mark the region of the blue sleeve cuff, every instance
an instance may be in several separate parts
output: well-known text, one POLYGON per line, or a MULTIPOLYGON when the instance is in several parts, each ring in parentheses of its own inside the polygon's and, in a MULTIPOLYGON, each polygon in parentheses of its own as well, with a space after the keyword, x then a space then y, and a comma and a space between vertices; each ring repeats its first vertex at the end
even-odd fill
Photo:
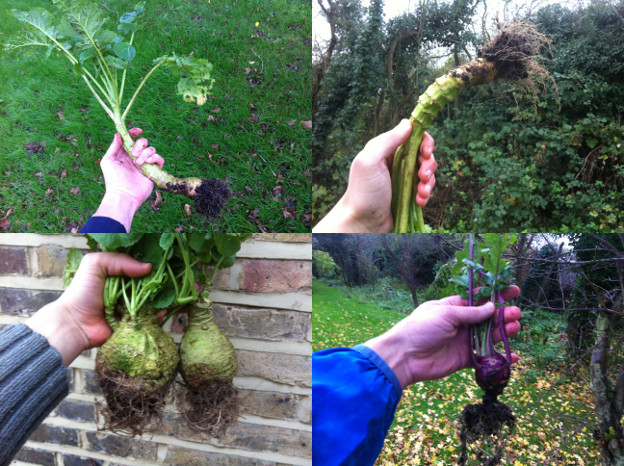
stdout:
POLYGON ((80 233, 127 233, 124 226, 119 222, 111 218, 94 216, 90 218, 79 232, 80 233))
POLYGON ((353 347, 352 349, 360 353, 366 357, 379 368, 379 369, 386 377, 391 382, 399 397, 399 399, 402 393, 402 388, 400 383, 398 379, 393 371, 381 357, 374 351, 370 348, 364 345, 360 344, 353 347))

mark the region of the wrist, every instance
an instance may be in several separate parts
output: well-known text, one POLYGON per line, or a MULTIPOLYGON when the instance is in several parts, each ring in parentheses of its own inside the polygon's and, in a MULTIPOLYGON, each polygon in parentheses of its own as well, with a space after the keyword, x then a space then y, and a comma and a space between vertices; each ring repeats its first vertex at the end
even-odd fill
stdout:
POLYGON ((55 348, 61 355, 65 366, 69 366, 74 359, 83 351, 89 348, 88 339, 82 330, 76 326, 74 322, 67 318, 57 301, 56 301, 45 306, 23 323, 46 338, 51 347, 55 348))
POLYGON ((127 232, 129 232, 131 227, 132 221, 134 216, 140 207, 140 203, 128 196, 114 191, 109 191, 107 190, 98 208, 92 216, 99 216, 111 218, 117 221, 123 225, 127 232))
POLYGON ((403 389, 415 382, 409 369, 408 355, 405 349, 408 347, 401 335, 391 331, 389 331, 364 343, 364 345, 371 349, 381 357, 394 373, 403 389))
POLYGON ((349 201, 348 193, 345 193, 331 210, 315 227, 313 233, 367 233, 372 231, 363 223, 357 214, 356 210, 352 207, 349 201))

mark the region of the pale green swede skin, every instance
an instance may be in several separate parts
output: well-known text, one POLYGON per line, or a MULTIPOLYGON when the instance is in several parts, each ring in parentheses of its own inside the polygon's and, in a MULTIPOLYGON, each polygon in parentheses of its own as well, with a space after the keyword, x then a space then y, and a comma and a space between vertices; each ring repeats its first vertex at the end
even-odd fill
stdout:
POLYGON ((125 320, 121 322, 111 337, 98 351, 98 360, 110 370, 123 373, 141 380, 141 388, 147 391, 155 391, 165 386, 175 375, 179 360, 177 349, 174 341, 157 323, 154 315, 139 317, 135 320, 125 320))
POLYGON ((204 298, 188 307, 189 321, 180 345, 180 371, 187 384, 194 388, 201 388, 211 380, 231 381, 237 372, 238 364, 235 350, 231 342, 220 330, 214 322, 212 308, 212 303, 208 298, 204 298))

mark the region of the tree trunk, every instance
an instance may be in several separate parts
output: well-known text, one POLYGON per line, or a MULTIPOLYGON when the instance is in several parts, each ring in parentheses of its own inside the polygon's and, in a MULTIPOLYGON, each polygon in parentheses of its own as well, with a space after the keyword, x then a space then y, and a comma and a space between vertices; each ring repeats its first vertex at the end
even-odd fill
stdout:
POLYGON ((621 420, 622 415, 620 395, 624 390, 624 377, 618 377, 615 388, 609 378, 607 372, 607 358, 610 345, 610 322, 609 315, 605 311, 598 313, 594 334, 596 343, 592 353, 590 366, 591 384, 594 397, 594 404, 599 428, 597 433, 601 455, 601 464, 605 466, 624 465, 624 441, 621 420))

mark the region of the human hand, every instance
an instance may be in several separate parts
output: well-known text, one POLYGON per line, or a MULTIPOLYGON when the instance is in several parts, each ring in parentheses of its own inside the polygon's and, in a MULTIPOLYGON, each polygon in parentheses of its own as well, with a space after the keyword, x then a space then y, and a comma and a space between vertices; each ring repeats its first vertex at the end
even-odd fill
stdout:
MULTIPOLYGON (((352 162, 347 190, 344 195, 329 213, 315 227, 314 232, 390 232, 394 226, 391 208, 392 195, 391 174, 393 160, 397 148, 406 141, 411 131, 411 122, 405 119, 393 129, 370 140, 352 162)), ((416 202, 421 206, 425 205, 435 184, 434 172, 437 165, 433 156, 434 140, 428 133, 424 133, 419 152, 419 161, 421 165, 418 173, 419 179, 416 202)))
POLYGON ((106 252, 87 254, 83 259, 70 285, 58 299, 42 308, 24 323, 30 328, 46 337, 51 345, 57 349, 63 357, 63 362, 67 367, 83 350, 102 345, 111 335, 112 331, 105 320, 103 298, 103 290, 106 277, 110 275, 126 275, 132 277, 142 277, 151 271, 151 264, 139 262, 125 254, 106 252))
MULTIPOLYGON (((490 302, 478 306, 468 307, 468 302, 458 296, 452 296, 436 301, 425 302, 407 317, 385 333, 364 343, 372 349, 392 368, 403 388, 420 381, 443 378, 461 369, 472 366, 470 336, 470 325, 482 322, 494 314, 495 306, 490 302)), ((504 311, 505 330, 509 337, 515 334, 521 329, 518 320, 521 316, 520 310, 515 306, 507 306, 504 311)), ((512 286, 503 292, 503 298, 509 299, 520 295, 520 289, 516 286, 512 286)), ((495 324, 494 342, 502 341, 500 333, 495 324)), ((518 356, 512 353, 512 362, 517 362, 518 356)), ((498 323, 498 315, 496 311, 494 323, 498 323)))
MULTIPOLYGON (((106 191, 102 202, 94 215, 112 218, 123 224, 127 231, 130 231, 131 224, 135 213, 150 195, 153 188, 153 182, 146 177, 138 167, 146 163, 155 164, 161 168, 164 164, 164 159, 158 155, 153 147, 148 147, 148 142, 145 138, 141 138, 136 141, 132 151, 132 159, 126 152, 120 135, 116 133, 113 141, 100 163, 105 182, 106 191)), ((129 132, 134 139, 142 133, 142 129, 133 127, 129 132)))

